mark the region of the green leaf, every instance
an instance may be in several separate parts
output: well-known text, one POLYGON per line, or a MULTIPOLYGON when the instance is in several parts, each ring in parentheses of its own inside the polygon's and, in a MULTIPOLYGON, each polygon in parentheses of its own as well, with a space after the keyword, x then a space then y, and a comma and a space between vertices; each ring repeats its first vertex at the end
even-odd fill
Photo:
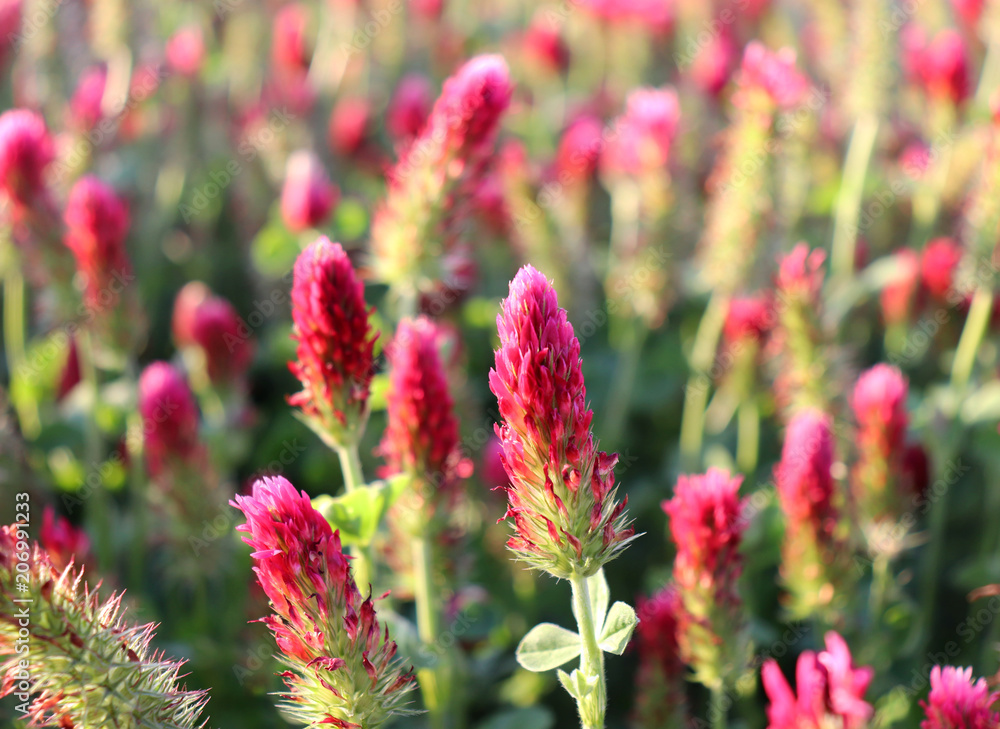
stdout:
POLYGON ((547 671, 560 666, 580 655, 581 649, 581 638, 575 633, 551 623, 541 623, 530 630, 520 643, 517 649, 516 656, 519 664, 527 670, 535 672, 547 671))
POLYGON ((630 639, 638 620, 635 612, 631 606, 619 601, 612 605, 600 637, 599 646, 606 651, 618 655, 622 654, 630 639))
POLYGON ((409 479, 404 475, 398 475, 384 481, 377 481, 337 497, 322 495, 313 499, 312 504, 327 520, 333 528, 339 530, 342 543, 346 545, 354 545, 367 546, 373 539, 380 523, 386 512, 408 485, 409 479))
POLYGON ((596 677, 590 680, 578 669, 576 669, 570 674, 558 669, 557 675, 561 684, 567 692, 579 702, 582 702, 596 687, 596 677))
POLYGON ((593 620, 594 625, 601 626, 604 624, 607 614, 610 599, 609 588, 602 568, 592 576, 587 579, 588 589, 593 620))

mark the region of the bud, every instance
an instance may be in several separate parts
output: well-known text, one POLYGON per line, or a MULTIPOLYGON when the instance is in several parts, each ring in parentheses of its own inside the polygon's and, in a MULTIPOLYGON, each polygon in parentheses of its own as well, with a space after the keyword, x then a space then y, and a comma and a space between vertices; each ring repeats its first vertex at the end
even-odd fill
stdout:
POLYGON ((552 73, 565 73, 569 66, 570 60, 570 50, 555 24, 549 22, 539 15, 532 21, 524 35, 522 41, 523 51, 527 59, 539 68, 552 73))
POLYGON ((338 101, 331 114, 329 126, 329 139, 331 147, 340 155, 350 157, 361 153, 368 140, 371 123, 371 106, 367 99, 361 98, 344 98, 338 101))
POLYGON ((338 532, 333 532, 325 519, 312 507, 310 498, 282 477, 258 479, 250 496, 237 496, 231 504, 242 511, 247 521, 236 529, 247 534, 243 540, 254 549, 255 572, 275 614, 261 619, 275 637, 286 671, 281 674, 288 690, 279 706, 292 721, 312 726, 329 724, 344 729, 352 727, 379 727, 394 715, 407 714, 405 703, 414 679, 410 671, 402 668, 396 656, 397 646, 380 627, 371 597, 363 599, 350 573, 349 558, 343 553, 338 532))
POLYGON ((68 519, 56 514, 52 506, 46 506, 43 513, 42 524, 39 534, 39 542, 47 554, 55 570, 60 572, 73 563, 79 566, 91 561, 90 541, 85 531, 71 524, 68 519))
POLYGON ((936 238, 927 243, 921 255, 920 266, 921 280, 925 289, 938 301, 947 302, 949 293, 952 289, 956 272, 963 256, 963 249, 957 242, 950 238, 936 238))
POLYGON ((738 342, 752 342, 759 343, 763 341, 772 325, 773 307, 770 301, 763 295, 749 297, 739 297, 730 300, 723 328, 723 340, 730 345, 734 345, 738 342))
POLYGON ((289 156, 286 167, 286 175, 281 198, 281 212, 284 223, 291 231, 298 232, 323 225, 339 198, 339 190, 329 179, 321 161, 311 152, 300 150, 289 156))
POLYGON ((989 729, 1000 725, 1000 714, 991 710, 1000 698, 1000 692, 991 692, 985 679, 973 680, 972 669, 938 665, 931 668, 930 679, 931 690, 926 701, 919 702, 927 717, 921 722, 921 729, 989 729))
POLYGON ((620 554, 635 535, 624 511, 628 499, 617 502, 613 471, 618 456, 597 451, 591 430, 592 412, 587 409, 579 343, 564 309, 559 308, 555 289, 542 274, 527 264, 516 275, 497 321, 500 343, 490 375, 490 388, 497 398, 503 425, 495 426, 503 446, 503 463, 512 484, 507 488, 509 506, 505 517, 513 517, 516 534, 508 542, 508 547, 529 564, 565 580, 574 575, 589 576, 620 554))
POLYGON ((200 718, 209 697, 202 691, 189 691, 179 683, 182 662, 171 660, 151 647, 155 625, 138 625, 125 621, 119 593, 104 601, 83 580, 83 572, 69 568, 58 570, 41 547, 33 543, 26 561, 17 556, 24 551, 16 547, 25 531, 17 525, 0 527, 0 698, 20 691, 19 673, 29 673, 31 701, 23 718, 33 726, 87 727, 136 726, 169 726, 178 729, 200 729, 207 724, 200 718), (16 615, 30 604, 31 618, 26 627, 16 615), (15 570, 15 565, 27 564, 27 571, 15 570), (18 590, 27 583, 28 593, 18 590))
POLYGON ((324 236, 303 250, 295 263, 292 296, 293 339, 297 341, 296 360, 288 366, 302 384, 303 390, 289 398, 289 403, 301 409, 314 428, 329 445, 336 446, 355 442, 360 436, 367 418, 367 404, 373 368, 373 351, 375 339, 369 320, 370 311, 364 299, 364 287, 340 244, 331 242, 324 236))
POLYGON ((175 344, 179 349, 195 345, 194 332, 194 326, 197 309, 212 296, 212 291, 206 284, 200 281, 190 281, 182 287, 175 298, 171 324, 175 344))
POLYGON ((564 184, 571 184, 589 179, 595 173, 605 145, 603 126, 598 118, 589 114, 581 114, 571 121, 560 138, 555 161, 555 171, 557 180, 564 184))
POLYGON ((873 714, 873 707, 863 699, 874 673, 870 667, 854 668, 850 652, 842 637, 831 630, 825 635, 826 650, 821 652, 805 651, 799 655, 796 668, 797 694, 793 692, 775 660, 771 659, 764 663, 761 671, 764 688, 770 702, 767 712, 769 729, 822 729, 833 726, 849 729, 863 729, 873 714))
POLYGON ((311 22, 308 8, 303 4, 294 2, 283 6, 274 16, 271 55, 272 62, 278 75, 293 78, 304 76, 308 70, 312 59, 312 42, 308 35, 311 22))
POLYGON ((144 369, 139 381, 138 409, 143 421, 144 444, 147 468, 154 479, 183 464, 195 461, 200 451, 198 436, 198 411, 192 393, 180 372, 167 362, 155 362, 144 369))
POLYGON ((673 498, 662 503, 662 508, 670 518, 671 535, 677 549, 673 573, 683 604, 679 617, 679 642, 683 660, 694 668, 695 678, 709 688, 718 689, 729 683, 743 667, 749 648, 744 610, 737 589, 737 581, 743 569, 739 548, 746 525, 742 517, 745 505, 737 496, 743 477, 733 477, 725 470, 713 468, 703 475, 679 476, 673 498))
POLYGON ((107 71, 103 66, 95 66, 84 71, 79 80, 76 89, 70 102, 70 126, 83 131, 88 131, 95 127, 104 117, 103 102, 106 87, 107 71))
POLYGON ((715 98, 719 97, 729 80, 738 57, 738 51, 730 31, 725 29, 721 32, 713 33, 709 41, 701 46, 691 63, 689 74, 694 83, 706 94, 715 98))
POLYGON ((196 25, 189 25, 178 30, 168 39, 166 46, 166 58, 168 66, 173 72, 188 78, 196 77, 201 69, 205 58, 205 44, 201 28, 196 25))
POLYGON ((933 99, 944 100, 956 105, 962 104, 969 96, 971 92, 969 61, 964 42, 959 32, 950 28, 939 31, 930 41, 923 29, 914 25, 909 25, 902 36, 903 65, 911 81, 919 85, 927 96, 933 99))
POLYGON ((908 392, 908 382, 897 368, 884 364, 879 364, 865 372, 859 377, 850 400, 857 424, 856 442, 859 453, 852 474, 852 486, 856 502, 861 505, 863 515, 875 522, 900 514, 903 496, 895 480, 901 469, 908 418, 906 403, 908 392))
POLYGON ((204 354, 206 371, 212 383, 218 385, 235 382, 244 375, 252 360, 254 352, 254 341, 248 336, 250 332, 232 305, 226 300, 217 296, 211 296, 196 308, 191 334, 194 342, 204 354))
POLYGON ((680 116, 680 109, 676 93, 670 88, 657 89, 641 88, 631 92, 626 102, 626 112, 614 122, 614 129, 601 156, 601 167, 606 174, 625 174, 637 176, 651 172, 662 171, 668 163, 673 140, 677 132, 680 116))
POLYGON ((119 295, 112 283, 121 278, 127 280, 131 275, 131 267, 125 248, 125 240, 129 227, 129 215, 124 201, 118 197, 111 187, 97 178, 89 175, 77 181, 71 190, 64 215, 67 230, 65 242, 76 258, 78 270, 86 279, 85 302, 92 309, 114 308, 119 295))

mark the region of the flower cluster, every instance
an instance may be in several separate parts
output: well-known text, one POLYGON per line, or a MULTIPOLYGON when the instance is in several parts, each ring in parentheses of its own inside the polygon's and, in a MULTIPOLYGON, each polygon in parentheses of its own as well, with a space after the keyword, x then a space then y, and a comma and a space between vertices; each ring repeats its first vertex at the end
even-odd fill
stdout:
POLYGON ((209 381, 215 386, 227 386, 239 381, 250 365, 255 351, 254 341, 250 336, 250 330, 228 300, 216 295, 202 282, 192 281, 183 287, 175 300, 172 322, 172 329, 176 345, 186 352, 198 353, 198 368, 203 367, 209 381))
POLYGON ((299 232, 322 225, 326 221, 339 198, 339 190, 330 180, 321 162, 316 155, 307 151, 301 150, 289 156, 286 168, 286 175, 281 197, 281 213, 286 226, 292 231, 299 232))
POLYGON ((1000 713, 992 709, 1000 700, 1000 693, 990 691, 985 679, 973 679, 971 668, 958 668, 950 666, 935 666, 931 669, 930 678, 931 689, 926 701, 920 701, 926 717, 921 723, 921 729, 989 729, 1000 725, 1000 713))
POLYGON ((841 636, 831 631, 825 635, 826 650, 821 652, 805 651, 799 655, 796 670, 797 687, 794 693, 773 658, 762 666, 762 681, 770 703, 768 710, 768 729, 820 729, 837 725, 845 729, 862 729, 873 715, 873 707, 863 699, 874 673, 871 668, 855 668, 848 646, 841 636))
POLYGON ((198 438, 198 409, 190 389, 182 374, 168 362, 154 362, 144 370, 139 381, 138 409, 143 421, 144 446, 147 467, 152 477, 156 478, 184 465, 198 461, 201 448, 198 438))
POLYGON ((579 343, 550 282, 529 264, 521 269, 513 280, 497 321, 500 343, 489 379, 504 423, 496 427, 503 446, 503 464, 510 478, 508 517, 513 517, 516 533, 507 544, 521 559, 560 578, 591 575, 625 548, 633 536, 624 511, 627 500, 617 501, 613 472, 618 457, 597 451, 591 429, 592 412, 587 409, 579 343))
POLYGON ((29 543, 25 528, 14 525, 0 528, 0 698, 15 693, 32 695, 25 718, 34 726, 86 727, 141 726, 193 729, 206 726, 200 718, 209 697, 202 691, 189 691, 180 684, 182 662, 172 660, 151 648, 155 625, 132 625, 124 619, 120 594, 104 600, 83 581, 83 570, 57 569, 41 546, 29 543), (23 619, 29 612, 31 608, 27 628, 23 619))
POLYGON ((662 507, 670 518, 671 534, 677 548, 674 566, 674 579, 684 604, 678 618, 681 655, 694 669, 697 680, 711 688, 718 688, 730 681, 741 670, 748 648, 742 602, 737 591, 737 580, 742 571, 742 559, 738 551, 746 525, 743 516, 744 504, 737 495, 743 478, 733 477, 725 470, 713 468, 703 475, 682 476, 678 479, 672 499, 663 502, 662 507))
POLYGON ((30 208, 38 197, 45 192, 45 174, 55 155, 54 143, 43 118, 35 112, 23 109, 15 109, 3 113, 0 117, 0 192, 18 208, 30 208))
POLYGON ((275 613, 262 619, 274 635, 287 669, 282 675, 288 690, 282 707, 291 719, 311 726, 328 724, 342 729, 379 727, 392 716, 407 712, 404 706, 414 677, 401 667, 396 655, 397 646, 380 626, 371 597, 363 599, 350 573, 349 558, 343 553, 339 536, 313 507, 307 494, 298 492, 287 480, 279 477, 257 480, 250 496, 237 496, 232 505, 241 510, 248 521, 236 528, 247 534, 243 540, 253 548, 254 569, 275 613))
POLYGON ((293 338, 297 341, 296 360, 288 366, 303 385, 302 391, 289 398, 289 403, 302 409, 310 424, 330 445, 348 444, 359 437, 367 418, 367 404, 373 368, 373 350, 376 337, 369 322, 369 308, 364 299, 364 288, 342 246, 322 237, 302 251, 295 264, 292 294, 293 338))

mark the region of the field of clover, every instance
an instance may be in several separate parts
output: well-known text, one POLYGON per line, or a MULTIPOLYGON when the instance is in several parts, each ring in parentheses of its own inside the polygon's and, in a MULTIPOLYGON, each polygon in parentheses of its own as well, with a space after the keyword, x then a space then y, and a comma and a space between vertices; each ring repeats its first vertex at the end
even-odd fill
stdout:
POLYGON ((0 0, 0 726, 4 729, 279 729, 283 727, 443 729, 1000 729, 1000 0, 0 0))

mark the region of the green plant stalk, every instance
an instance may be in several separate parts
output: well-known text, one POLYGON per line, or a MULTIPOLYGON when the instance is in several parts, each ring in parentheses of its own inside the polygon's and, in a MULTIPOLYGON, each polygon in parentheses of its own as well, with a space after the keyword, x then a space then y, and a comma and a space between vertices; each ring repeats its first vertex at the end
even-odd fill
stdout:
MULTIPOLYGON (((357 443, 339 446, 335 449, 338 455, 343 476, 346 493, 350 493, 359 488, 365 488, 365 483, 357 443)), ((352 569, 355 581, 360 591, 364 593, 366 588, 373 584, 375 577, 375 570, 370 545, 357 545, 351 548, 351 554, 353 558, 352 569)))
POLYGON ((738 408, 736 460, 739 470, 746 474, 752 474, 756 469, 759 451, 760 414, 756 397, 751 395, 742 400, 738 408))
POLYGON ((604 669, 604 656, 599 644, 596 625, 592 611, 590 594, 586 578, 575 574, 570 579, 572 591, 572 609, 577 622, 581 643, 580 671, 587 679, 596 680, 596 688, 583 700, 578 702, 578 707, 582 729, 603 729, 607 699, 604 669))
POLYGON ((711 385, 710 373, 728 308, 728 297, 715 292, 711 298, 699 324, 690 360, 692 373, 687 382, 681 426, 680 445, 682 468, 686 470, 695 470, 699 467, 704 431, 705 410, 711 385))
MULTIPOLYGON (((434 581, 433 549, 428 537, 416 537, 411 541, 414 569, 414 588, 416 607, 418 635, 423 645, 437 655, 437 646, 441 629, 441 619, 438 596, 434 581)), ((448 726, 448 702, 449 668, 448 662, 443 656, 439 656, 436 666, 418 670, 418 678, 429 715, 429 723, 432 729, 443 729, 448 726)))
MULTIPOLYGON (((85 470, 93 469, 99 473, 103 458, 103 446, 101 434, 96 415, 98 405, 100 382, 95 360, 95 353, 93 339, 90 332, 81 330, 78 336, 78 354, 80 365, 81 379, 90 400, 85 429, 85 470)), ((91 533, 95 535, 95 550, 99 565, 104 572, 111 568, 113 559, 111 537, 112 533, 111 504, 103 479, 100 484, 92 490, 90 507, 86 510, 93 527, 91 533)))
POLYGON ((710 692, 709 718, 712 729, 726 729, 727 723, 727 714, 725 706, 725 701, 726 697, 724 685, 720 684, 712 688, 710 692))
POLYGON ((960 396, 964 393, 973 370, 976 354, 984 336, 987 328, 992 310, 993 300, 993 293, 985 287, 979 287, 975 293, 970 308, 959 342, 952 365, 951 376, 951 388, 960 396))
POLYGON ((879 125, 878 117, 873 114, 863 114, 856 119, 846 156, 841 186, 836 206, 832 244, 831 263, 832 278, 839 282, 848 281, 854 269, 855 251, 857 237, 854 228, 856 224, 863 194, 864 183, 879 125))
MULTIPOLYGON (((3 323, 3 336, 9 382, 14 382, 15 373, 21 371, 26 361, 25 334, 25 287, 23 275, 15 261, 10 260, 4 274, 3 323)), ((37 404, 33 399, 15 398, 19 423, 24 434, 30 439, 36 438, 41 428, 37 404)))

